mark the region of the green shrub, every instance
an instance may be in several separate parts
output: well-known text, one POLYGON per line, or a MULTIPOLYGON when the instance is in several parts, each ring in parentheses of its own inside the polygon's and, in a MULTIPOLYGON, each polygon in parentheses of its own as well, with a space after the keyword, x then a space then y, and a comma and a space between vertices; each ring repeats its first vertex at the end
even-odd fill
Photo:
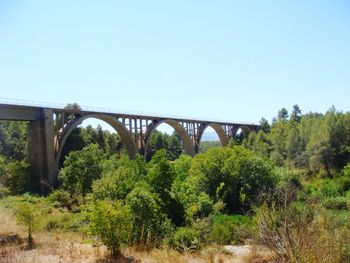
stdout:
POLYGON ((34 231, 38 228, 39 223, 38 218, 38 212, 35 206, 28 202, 17 205, 15 213, 17 218, 18 222, 22 224, 27 228, 28 238, 28 248, 30 249, 34 248, 34 243, 32 235, 34 231))
POLYGON ((63 213, 59 213, 51 214, 46 217, 44 228, 48 231, 62 230, 63 231, 78 231, 81 227, 81 220, 79 220, 80 215, 78 214, 71 213, 67 212, 63 213))
POLYGON ((0 185, 0 198, 2 198, 10 195, 11 194, 10 190, 6 187, 4 187, 0 185))
POLYGON ((339 196, 337 197, 332 197, 326 198, 323 202, 323 206, 328 209, 339 210, 347 210, 347 205, 348 199, 345 197, 339 196))
POLYGON ((92 203, 86 207, 86 217, 88 225, 88 232, 93 236, 97 238, 111 251, 112 255, 116 256, 120 254, 120 247, 129 243, 132 232, 132 215, 128 206, 126 206, 120 201, 100 200, 92 203))
POLYGON ((345 174, 344 172, 343 176, 342 176, 338 179, 338 183, 341 190, 341 191, 346 192, 350 190, 350 174, 345 174))
POLYGON ((249 231, 249 225, 251 221, 249 217, 240 215, 224 215, 220 214, 215 216, 212 228, 210 235, 210 240, 222 245, 224 244, 237 243, 241 243, 250 236, 249 231))
POLYGON ((198 250, 200 246, 200 242, 198 234, 196 230, 192 228, 188 227, 179 227, 174 234, 172 242, 174 248, 182 252, 187 252, 195 250, 198 250))
POLYGON ((72 198, 70 197, 69 193, 63 190, 63 189, 59 189, 54 191, 48 196, 49 201, 53 204, 54 207, 58 207, 69 208, 71 207, 72 198))
POLYGON ((213 223, 213 218, 212 216, 208 216, 208 217, 199 218, 192 222, 191 227, 197 231, 201 244, 205 244, 208 243, 212 227, 213 223))
POLYGON ((126 203, 130 208, 132 213, 133 219, 133 242, 138 245, 157 246, 165 235, 168 230, 166 226, 171 224, 166 215, 160 211, 160 207, 161 201, 158 195, 154 191, 151 186, 144 182, 139 182, 131 192, 127 195, 126 199, 126 203))
POLYGON ((91 186, 93 181, 99 178, 102 172, 102 161, 105 157, 104 152, 96 144, 92 144, 85 147, 79 151, 74 151, 69 153, 64 162, 63 168, 59 174, 59 178, 62 183, 62 187, 73 195, 75 194, 77 195, 81 194, 83 197, 91 191, 91 186))
POLYGON ((6 184, 10 190, 12 194, 21 194, 27 192, 39 192, 39 180, 33 174, 30 165, 23 160, 21 161, 13 161, 8 163, 5 169, 8 176, 6 184))
POLYGON ((306 194, 314 198, 335 197, 341 195, 341 189, 339 185, 335 180, 330 179, 326 178, 328 179, 316 179, 306 186, 305 189, 306 194))

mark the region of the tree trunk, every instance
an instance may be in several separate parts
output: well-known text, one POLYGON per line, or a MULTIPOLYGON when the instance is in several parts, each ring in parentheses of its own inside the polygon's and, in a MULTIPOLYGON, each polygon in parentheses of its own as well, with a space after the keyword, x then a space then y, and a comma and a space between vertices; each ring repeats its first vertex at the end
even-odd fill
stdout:
POLYGON ((333 178, 333 176, 330 171, 328 165, 326 157, 323 156, 323 158, 325 169, 329 178, 333 178))
POLYGON ((112 257, 115 259, 120 259, 122 255, 120 249, 118 248, 113 247, 111 253, 112 251, 112 257))
POLYGON ((34 248, 34 243, 31 232, 30 230, 28 233, 28 249, 30 250, 34 248))

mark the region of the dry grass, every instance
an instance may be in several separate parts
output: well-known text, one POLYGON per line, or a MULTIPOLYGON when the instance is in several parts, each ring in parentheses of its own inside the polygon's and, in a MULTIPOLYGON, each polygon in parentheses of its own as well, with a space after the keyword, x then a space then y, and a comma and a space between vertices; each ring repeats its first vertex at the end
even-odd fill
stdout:
MULTIPOLYGON (((109 258, 107 251, 104 247, 94 247, 89 244, 84 244, 70 241, 56 237, 56 240, 51 240, 52 237, 44 238, 40 237, 37 241, 37 245, 35 249, 31 250, 25 250, 23 246, 19 245, 13 246, 0 247, 0 262, 16 262, 27 263, 38 262, 49 263, 72 262, 119 262, 109 258)), ((161 249, 155 249, 149 252, 143 251, 138 251, 134 248, 124 248, 122 252, 125 255, 131 255, 140 262, 145 263, 220 263, 228 262, 232 263, 269 262, 272 256, 261 254, 254 254, 246 256, 242 256, 238 257, 224 254, 219 251, 216 251, 211 253, 185 254, 181 254, 173 250, 161 249)))
MULTIPOLYGON (((76 233, 40 232, 34 234, 35 249, 29 250, 26 249, 26 233, 25 229, 17 225, 15 217, 7 210, 0 208, 0 237, 12 236, 13 234, 17 235, 16 242, 11 243, 7 243, 0 245, 0 262, 40 263, 87 262, 97 262, 101 263, 112 262, 120 262, 109 258, 108 252, 104 246, 96 247, 90 244, 80 235, 76 233)), ((272 256, 263 249, 254 249, 250 255, 241 256, 225 255, 220 247, 210 247, 197 254, 182 254, 170 249, 154 249, 148 252, 143 250, 139 250, 133 247, 128 247, 121 251, 125 255, 131 256, 140 262, 147 263, 223 263, 236 263, 240 262, 244 263, 255 262, 268 262, 272 256)))
POLYGON ((240 256, 229 255, 222 252, 222 250, 220 247, 210 248, 199 253, 195 254, 182 254, 177 252, 173 250, 163 249, 154 249, 149 252, 142 251, 138 251, 137 249, 129 247, 123 251, 127 254, 133 255, 135 258, 139 259, 144 263, 250 263, 254 262, 257 263, 268 262, 273 259, 271 252, 265 249, 259 248, 253 249, 252 253, 248 255, 240 256))
POLYGON ((107 253, 106 249, 102 247, 94 247, 90 244, 84 244, 82 239, 75 235, 63 233, 39 233, 34 237, 35 245, 35 249, 30 250, 26 250, 22 242, 0 246, 0 262, 24 262, 22 263, 43 262, 96 262, 106 257, 107 253))
POLYGON ((13 234, 23 234, 25 233, 24 228, 21 227, 17 224, 16 219, 9 211, 1 207, 0 208, 0 236, 7 236, 13 234))

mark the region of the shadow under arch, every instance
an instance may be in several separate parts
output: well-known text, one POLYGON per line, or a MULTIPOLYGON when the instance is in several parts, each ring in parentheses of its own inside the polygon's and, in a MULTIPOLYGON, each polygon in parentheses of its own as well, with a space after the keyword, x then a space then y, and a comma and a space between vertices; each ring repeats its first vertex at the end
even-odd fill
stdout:
POLYGON ((150 138, 153 131, 160 125, 164 123, 167 124, 172 127, 179 136, 181 138, 183 145, 183 149, 185 153, 191 156, 195 156, 195 151, 193 143, 185 128, 177 121, 169 119, 165 119, 158 122, 152 125, 151 125, 146 134, 146 140, 144 152, 144 157, 146 161, 147 159, 148 151, 150 138))
POLYGON ((100 114, 89 114, 82 117, 74 119, 71 123, 64 127, 62 132, 63 136, 61 140, 59 145, 57 145, 57 138, 55 143, 56 151, 56 164, 58 165, 61 158, 62 152, 66 142, 69 136, 75 128, 76 128, 85 120, 90 118, 97 119, 105 122, 114 128, 115 131, 117 132, 126 148, 130 159, 134 159, 138 151, 132 135, 127 129, 124 125, 115 118, 111 116, 100 114))
POLYGON ((242 133, 244 138, 246 138, 252 130, 247 126, 243 125, 239 127, 236 132, 235 136, 237 136, 238 131, 241 130, 242 133))
POLYGON ((217 134, 219 138, 221 144, 224 148, 229 142, 229 138, 221 126, 221 125, 214 123, 210 123, 206 125, 205 125, 200 134, 198 143, 198 147, 199 147, 201 140, 205 130, 209 127, 213 128, 214 130, 217 134))

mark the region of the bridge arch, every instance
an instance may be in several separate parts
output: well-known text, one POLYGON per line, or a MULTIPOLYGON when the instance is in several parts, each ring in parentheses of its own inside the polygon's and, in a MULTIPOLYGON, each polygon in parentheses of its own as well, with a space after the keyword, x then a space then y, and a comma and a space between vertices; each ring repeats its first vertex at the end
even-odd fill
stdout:
POLYGON ((245 125, 241 125, 237 130, 235 136, 237 136, 238 132, 241 132, 243 135, 243 137, 247 137, 252 130, 251 129, 251 128, 245 125))
POLYGON ((75 128, 76 128, 85 120, 91 118, 100 120, 105 122, 114 128, 114 129, 118 134, 121 138, 122 141, 125 146, 129 156, 132 160, 138 152, 138 150, 133 138, 133 135, 129 132, 125 126, 114 117, 108 115, 100 114, 88 114, 81 117, 78 117, 70 121, 65 127, 60 130, 62 136, 60 141, 58 141, 57 134, 55 137, 56 163, 58 165, 61 158, 62 152, 66 142, 69 136, 75 128))
POLYGON ((213 128, 214 132, 215 131, 219 138, 220 142, 223 147, 227 145, 229 143, 229 139, 230 139, 221 126, 221 125, 214 123, 207 123, 203 128, 200 133, 198 141, 198 149, 203 135, 206 129, 209 127, 213 128))
POLYGON ((145 138, 144 158, 147 160, 150 138, 153 131, 160 125, 164 123, 167 124, 172 127, 179 136, 181 138, 183 145, 183 149, 185 153, 191 156, 194 156, 195 154, 194 144, 193 143, 185 128, 177 121, 170 119, 165 119, 151 124, 147 130, 145 138))

